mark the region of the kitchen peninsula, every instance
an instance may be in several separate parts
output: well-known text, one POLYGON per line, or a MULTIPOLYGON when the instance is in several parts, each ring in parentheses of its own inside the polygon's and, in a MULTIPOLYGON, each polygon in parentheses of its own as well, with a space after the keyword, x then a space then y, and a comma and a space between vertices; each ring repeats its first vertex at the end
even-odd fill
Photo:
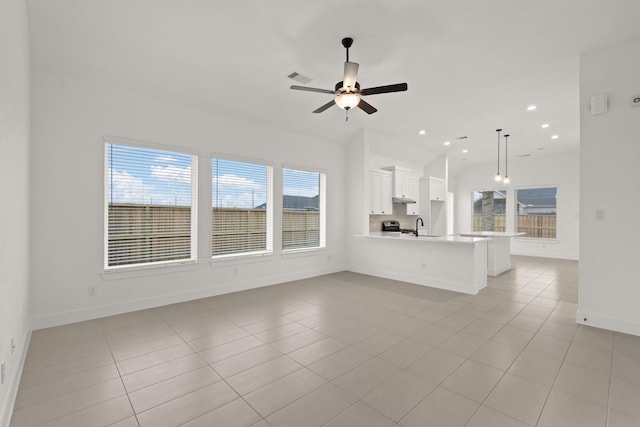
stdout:
POLYGON ((487 238, 456 236, 434 236, 406 234, 390 232, 370 232, 367 234, 357 235, 354 242, 355 246, 351 260, 352 264, 351 271, 443 289, 475 295, 487 285, 487 238))
POLYGON ((485 231, 478 231, 480 232, 461 233, 460 236, 473 237, 484 237, 489 239, 487 250, 487 275, 496 276, 510 269, 511 268, 510 259, 511 255, 510 246, 510 242, 512 237, 525 235, 527 233, 514 233, 485 231))

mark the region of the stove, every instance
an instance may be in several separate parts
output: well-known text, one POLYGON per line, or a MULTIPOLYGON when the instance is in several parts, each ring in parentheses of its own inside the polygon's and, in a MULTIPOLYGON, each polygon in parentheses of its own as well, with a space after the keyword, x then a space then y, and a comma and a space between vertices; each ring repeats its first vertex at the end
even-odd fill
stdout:
POLYGON ((410 229, 402 229, 400 225, 399 221, 393 220, 386 220, 382 222, 382 231, 389 232, 398 232, 404 234, 409 234, 414 232, 414 230, 410 229))

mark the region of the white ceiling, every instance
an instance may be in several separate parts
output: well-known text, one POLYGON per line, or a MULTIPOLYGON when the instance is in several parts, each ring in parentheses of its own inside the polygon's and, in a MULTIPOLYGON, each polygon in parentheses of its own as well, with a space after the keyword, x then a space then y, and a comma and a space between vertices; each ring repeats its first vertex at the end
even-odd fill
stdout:
POLYGON ((495 159, 496 127, 510 132, 510 155, 547 155, 579 148, 578 62, 580 53, 602 48, 640 34, 640 0, 452 0, 442 1, 420 0, 227 1, 217 0, 29 0, 33 68, 62 73, 265 124, 336 141, 348 141, 361 127, 436 152, 448 152, 454 170, 466 164, 495 159), (347 35, 355 39, 349 58, 361 64, 358 79, 363 88, 407 81, 409 92, 370 96, 365 99, 380 111, 370 116, 359 110, 351 112, 346 123, 344 111, 334 107, 319 115, 310 112, 330 100, 330 95, 289 90, 288 74, 295 71, 312 78, 308 86, 331 89, 341 79, 345 52, 339 41, 347 35), (530 103, 539 106, 535 113, 524 110, 530 103), (561 137, 553 142, 550 135, 557 134, 561 137), (546 121, 550 129, 539 128, 546 121), (420 128, 428 132, 419 137, 420 128), (456 138, 469 136, 464 142, 456 138))

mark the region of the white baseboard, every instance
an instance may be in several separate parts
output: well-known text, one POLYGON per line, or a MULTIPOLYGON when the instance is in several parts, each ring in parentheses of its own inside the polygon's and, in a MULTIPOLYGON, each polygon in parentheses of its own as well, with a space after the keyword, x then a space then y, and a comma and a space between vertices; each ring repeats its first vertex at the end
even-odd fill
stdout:
POLYGON ((5 400, 0 408, 0 427, 9 427, 10 422, 21 378, 28 350, 31 337, 31 330, 27 331, 23 346, 21 346, 21 354, 19 355, 18 364, 7 384, 7 392, 5 400))
POLYGON ((578 324, 619 332, 632 335, 640 336, 640 322, 630 322, 626 320, 618 319, 586 312, 578 310, 576 317, 576 320, 578 324))
POLYGON ((346 264, 318 269, 287 273, 240 282, 229 285, 224 285, 207 288, 140 299, 132 301, 125 301, 117 303, 84 308, 76 310, 35 316, 32 320, 33 330, 41 329, 56 326, 141 310, 203 298, 256 288, 338 272, 346 270, 346 264))
POLYGON ((517 250, 512 247, 511 250, 511 255, 525 256, 545 258, 573 260, 577 261, 579 258, 577 255, 551 251, 547 250, 517 250))

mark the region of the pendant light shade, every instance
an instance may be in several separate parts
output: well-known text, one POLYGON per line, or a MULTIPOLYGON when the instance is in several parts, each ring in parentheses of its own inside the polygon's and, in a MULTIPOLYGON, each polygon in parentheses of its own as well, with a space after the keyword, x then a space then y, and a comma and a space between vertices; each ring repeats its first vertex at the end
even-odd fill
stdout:
POLYGON ((509 184, 510 180, 508 174, 508 137, 511 135, 506 134, 505 136, 504 134, 505 142, 505 174, 504 178, 503 183, 508 184, 509 184))
POLYGON ((498 153, 497 172, 494 178, 496 182, 498 182, 502 181, 502 177, 500 173, 500 133, 503 129, 497 129, 496 131, 498 135, 498 147, 497 151, 498 153))

